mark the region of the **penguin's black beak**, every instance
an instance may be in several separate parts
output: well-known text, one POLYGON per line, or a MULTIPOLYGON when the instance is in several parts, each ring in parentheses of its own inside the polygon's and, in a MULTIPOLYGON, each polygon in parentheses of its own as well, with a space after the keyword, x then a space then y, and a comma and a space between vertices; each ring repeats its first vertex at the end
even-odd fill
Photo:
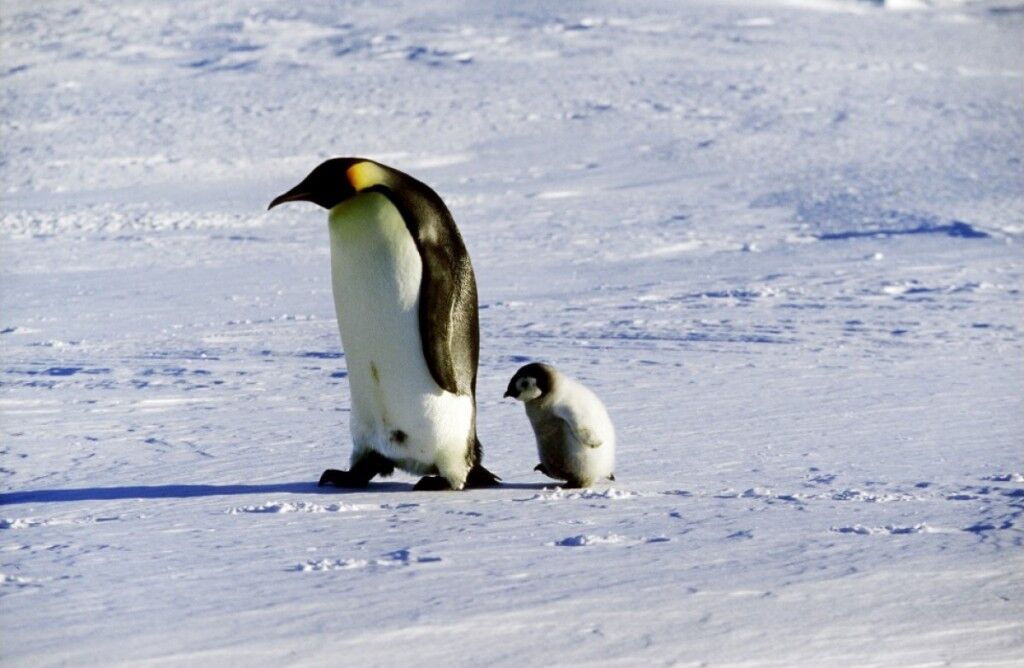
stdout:
POLYGON ((352 158, 334 158, 321 163, 296 186, 276 198, 270 203, 268 210, 282 203, 298 201, 308 201, 329 210, 357 193, 349 178, 348 169, 363 160, 352 158))
POLYGON ((503 396, 503 398, 510 398, 514 396, 510 390, 506 390, 503 396))
POLYGON ((268 208, 268 210, 272 209, 278 205, 283 203, 297 201, 312 201, 313 194, 305 189, 303 184, 298 184, 300 185, 273 199, 268 208))

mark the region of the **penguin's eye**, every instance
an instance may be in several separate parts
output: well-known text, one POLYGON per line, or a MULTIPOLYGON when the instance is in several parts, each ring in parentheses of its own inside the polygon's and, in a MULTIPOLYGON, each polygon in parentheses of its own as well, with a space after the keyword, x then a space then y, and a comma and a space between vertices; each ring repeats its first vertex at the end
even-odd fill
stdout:
POLYGON ((517 389, 520 391, 524 391, 532 386, 532 379, 528 378, 521 378, 517 383, 517 389))

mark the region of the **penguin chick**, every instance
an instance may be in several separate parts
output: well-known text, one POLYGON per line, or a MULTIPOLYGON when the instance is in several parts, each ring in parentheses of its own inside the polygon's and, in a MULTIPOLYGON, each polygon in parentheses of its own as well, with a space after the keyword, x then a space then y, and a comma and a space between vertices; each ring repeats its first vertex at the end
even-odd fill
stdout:
POLYGON ((605 479, 614 480, 615 433, 612 423, 602 402, 586 387, 547 364, 531 363, 520 368, 511 379, 504 396, 522 400, 535 433, 540 463, 535 469, 554 479, 566 480, 566 487, 590 487, 595 481, 605 479))

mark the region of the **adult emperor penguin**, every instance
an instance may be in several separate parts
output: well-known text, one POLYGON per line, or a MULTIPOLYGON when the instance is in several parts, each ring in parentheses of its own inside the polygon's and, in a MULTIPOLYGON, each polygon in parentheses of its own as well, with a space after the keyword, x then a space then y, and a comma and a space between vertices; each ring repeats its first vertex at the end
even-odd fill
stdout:
POLYGON ((365 487, 374 476, 389 476, 395 468, 423 476, 414 487, 419 490, 442 490, 498 484, 499 479, 481 465, 482 449, 477 437, 475 391, 479 351, 477 290, 469 256, 452 216, 440 197, 427 185, 395 169, 365 158, 333 158, 317 166, 300 184, 271 201, 269 209, 286 202, 310 201, 328 210, 333 296, 347 366, 352 401, 350 427, 353 445, 349 470, 327 469, 318 484, 340 487, 365 487))
POLYGON ((547 364, 531 363, 520 368, 509 382, 505 397, 512 397, 524 402, 527 415, 534 429, 540 462, 535 469, 552 478, 566 481, 566 487, 588 487, 601 478, 614 480, 615 446, 615 432, 610 418, 602 402, 586 387, 547 364))

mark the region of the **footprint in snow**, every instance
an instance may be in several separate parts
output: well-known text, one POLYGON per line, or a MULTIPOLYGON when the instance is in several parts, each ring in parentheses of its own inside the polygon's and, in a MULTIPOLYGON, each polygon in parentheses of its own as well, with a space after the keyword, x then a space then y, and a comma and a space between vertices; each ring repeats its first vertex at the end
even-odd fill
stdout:
POLYGON ((613 487, 603 490, 584 489, 580 490, 564 489, 556 486, 553 490, 546 489, 528 499, 521 499, 526 501, 583 500, 618 500, 639 497, 639 493, 623 490, 619 490, 613 487))
POLYGON ((0 530, 20 529, 44 526, 63 525, 75 525, 106 522, 114 521, 120 519, 120 516, 98 516, 73 519, 65 518, 6 518, 0 519, 0 530))
POLYGON ((412 554, 411 550, 404 548, 387 553, 376 559, 330 559, 308 560, 292 567, 287 570, 299 572, 311 572, 366 569, 379 570, 423 564, 439 563, 443 561, 442 557, 429 555, 423 556, 417 556, 412 554))
POLYGON ((228 510, 228 514, 271 513, 318 513, 364 511, 381 509, 381 506, 370 504, 352 504, 338 503, 323 505, 307 502, 284 502, 273 501, 258 505, 253 505, 236 507, 228 510))
POLYGON ((889 494, 883 493, 877 494, 857 489, 848 489, 832 494, 832 499, 838 501, 858 501, 870 503, 883 503, 919 500, 919 497, 911 495, 899 493, 889 494))
POLYGON ((870 535, 896 535, 926 533, 930 533, 932 529, 923 523, 907 526, 888 525, 883 527, 870 527, 858 524, 849 526, 833 527, 829 530, 835 533, 847 534, 870 535))
POLYGON ((40 520, 32 518, 4 518, 0 520, 0 529, 19 529, 38 526, 44 526, 49 523, 45 520, 40 520))
POLYGON ((293 567, 287 570, 302 572, 312 572, 360 569, 369 566, 369 561, 361 559, 324 559, 320 560, 308 560, 293 567))
POLYGON ((39 587, 43 585, 30 578, 0 573, 0 586, 13 587, 20 589, 31 587, 39 587))
POLYGON ((1012 473, 996 474, 982 477, 982 480, 986 480, 996 482, 1009 482, 1024 483, 1024 473, 1016 472, 1010 472, 1012 473))
POLYGON ((582 534, 565 538, 551 543, 548 545, 564 547, 581 547, 598 545, 619 544, 631 545, 653 543, 670 542, 670 538, 663 536, 646 537, 637 539, 615 534, 607 534, 603 536, 582 534))
POLYGON ((730 489, 726 490, 715 495, 715 498, 726 499, 734 498, 745 499, 760 499, 770 504, 776 501, 801 504, 810 497, 798 493, 790 494, 781 494, 767 488, 753 487, 740 492, 730 489))
POLYGON ((810 485, 831 485, 838 476, 836 474, 826 473, 821 473, 816 471, 816 475, 807 478, 807 483, 810 485))
POLYGON ((1013 529, 1015 525, 1012 519, 1003 519, 997 523, 990 521, 981 521, 974 524, 963 529, 964 531, 981 535, 991 531, 999 531, 1013 529))

